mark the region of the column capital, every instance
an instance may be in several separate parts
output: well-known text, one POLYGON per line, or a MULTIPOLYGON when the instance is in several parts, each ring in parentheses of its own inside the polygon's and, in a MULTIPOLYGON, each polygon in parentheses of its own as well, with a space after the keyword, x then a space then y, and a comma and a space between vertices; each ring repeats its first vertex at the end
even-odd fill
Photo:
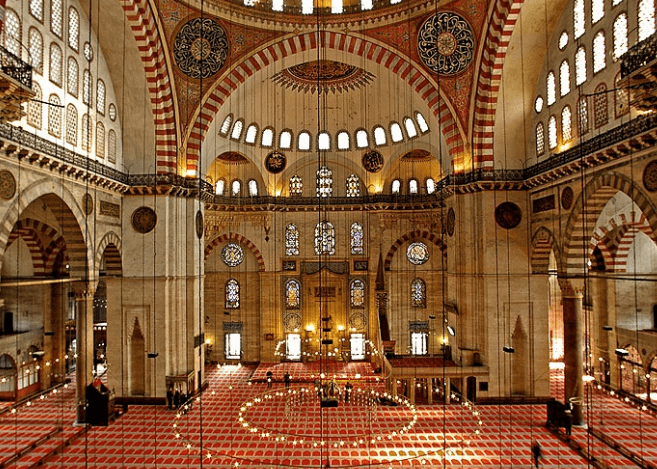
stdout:
POLYGON ((75 295, 76 300, 93 299, 95 293, 96 287, 96 282, 92 281, 87 281, 84 280, 80 281, 76 281, 71 283, 71 289, 75 295))
POLYGON ((561 289, 562 297, 580 298, 583 297, 585 285, 584 279, 558 278, 559 285, 561 289))

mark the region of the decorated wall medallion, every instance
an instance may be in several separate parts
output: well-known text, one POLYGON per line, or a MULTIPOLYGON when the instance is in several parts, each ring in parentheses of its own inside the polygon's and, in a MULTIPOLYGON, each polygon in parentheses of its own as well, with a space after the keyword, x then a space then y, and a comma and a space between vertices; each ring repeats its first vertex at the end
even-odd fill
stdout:
POLYGON ((418 51, 421 59, 426 66, 433 71, 445 75, 454 75, 464 70, 473 59, 475 46, 474 34, 468 22, 461 16, 452 12, 439 12, 426 20, 421 27, 418 36, 418 51))
POLYGON ((362 158, 362 164, 365 170, 369 172, 374 173, 379 172, 383 168, 384 162, 383 156, 376 150, 370 150, 365 152, 362 158))
POLYGON ((502 202, 495 210, 495 219, 499 226, 506 229, 512 229, 519 225, 522 218, 522 213, 520 208, 515 203, 509 202, 502 202))
POLYGON ((266 156, 265 162, 265 166, 268 171, 273 174, 277 174, 281 172, 285 169, 286 165, 286 158, 284 154, 277 151, 273 151, 266 156))
POLYGON ((231 242, 225 246, 222 250, 221 255, 223 261, 227 266, 231 267, 235 267, 242 263, 244 256, 244 251, 237 243, 231 242))
POLYGON ((283 321, 284 328, 286 332, 292 332, 301 328, 302 319, 300 314, 296 313, 289 313, 284 316, 283 321))
POLYGON ((445 224, 447 233, 450 237, 454 235, 455 229, 455 212, 453 208, 449 208, 448 212, 447 212, 445 224))
POLYGON ((227 60, 229 49, 228 39, 224 30, 218 23, 208 18, 195 18, 182 25, 175 38, 173 48, 174 59, 180 70, 188 76, 195 79, 204 79, 210 77, 219 71, 227 60))
POLYGON ((429 250, 426 244, 422 242, 413 242, 408 246, 407 251, 407 258, 410 263, 414 265, 421 265, 425 263, 429 260, 429 250))
POLYGON ((568 210, 571 208, 574 198, 574 194, 572 188, 568 187, 565 187, 561 193, 561 205, 564 210, 568 210))
POLYGON ((657 160, 654 160, 649 163, 646 166, 643 173, 643 182, 644 186, 648 191, 653 192, 657 191, 657 160))
POLYGON ((354 329, 358 331, 364 330, 366 322, 365 314, 361 312, 357 312, 351 314, 349 318, 349 323, 350 329, 354 329))
POLYGON ((88 193, 83 196, 82 203, 82 207, 85 214, 85 215, 89 215, 93 212, 94 208, 94 204, 93 197, 89 194, 88 193))
POLYGON ((204 230, 204 226, 203 215, 201 211, 200 210, 196 212, 195 221, 196 234, 199 239, 203 238, 204 230))
POLYGON ((6 170, 2 170, 0 173, 0 198, 7 200, 12 199, 16 192, 16 181, 13 175, 10 171, 6 170))
POLYGON ((134 229, 139 233, 146 234, 153 230, 156 225, 157 221, 157 216, 155 212, 151 208, 143 206, 144 207, 137 208, 133 213, 131 218, 131 222, 134 229))

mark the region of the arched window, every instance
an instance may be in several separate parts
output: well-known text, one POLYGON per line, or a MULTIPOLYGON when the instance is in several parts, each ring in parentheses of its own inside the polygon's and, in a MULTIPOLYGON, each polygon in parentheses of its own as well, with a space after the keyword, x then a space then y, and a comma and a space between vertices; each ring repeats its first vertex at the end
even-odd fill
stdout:
POLYGON ((591 4, 592 6, 592 15, 591 19, 593 24, 595 24, 601 20, 604 16, 605 12, 604 4, 604 0, 592 0, 591 4))
POLYGON ((409 184, 408 188, 409 190, 409 194, 413 195, 418 194, 418 183, 417 179, 413 179, 415 178, 409 180, 409 184))
POLYGON ((28 46, 30 54, 32 61, 32 66, 35 72, 42 74, 43 68, 43 39, 41 33, 35 28, 30 28, 29 33, 28 42, 28 46))
POLYGON ((425 119, 421 113, 416 111, 416 115, 415 115, 417 123, 420 129, 420 132, 424 134, 425 133, 429 131, 429 128, 425 119))
POLYGON ((272 128, 265 128, 262 133, 261 140, 261 145, 264 147, 271 147, 273 144, 274 132, 272 128))
POLYGON ((63 0, 51 0, 50 4, 51 6, 50 24, 50 28, 53 33, 54 34, 61 39, 63 30, 62 24, 63 12, 63 0))
POLYGON ((595 36, 593 40, 593 72, 596 73, 600 71, 606 67, 606 53, 605 38, 605 34, 603 30, 600 30, 595 36))
POLYGON ((622 116, 628 113, 630 108, 629 103, 629 89, 620 85, 619 82, 621 79, 621 75, 619 72, 616 76, 614 81, 615 85, 614 101, 615 105, 615 117, 617 118, 622 116))
POLYGON ((40 102, 43 98, 42 97, 42 92, 40 86, 36 83, 33 82, 32 88, 35 93, 34 99, 28 102, 27 111, 27 124, 37 129, 42 129, 42 103, 40 102))
POLYGON ((569 36, 567 31, 563 31, 560 36, 558 44, 559 50, 564 50, 568 44, 569 40, 569 36))
POLYGON ((379 126, 378 126, 374 128, 374 136, 375 144, 378 146, 386 145, 387 141, 385 131, 383 127, 379 126))
POLYGON ((290 178, 289 185, 289 192, 290 196, 301 196, 303 192, 303 182, 301 177, 295 174, 290 178))
POLYGON ((332 185, 333 181, 332 176, 332 172, 327 166, 323 166, 318 169, 316 176, 316 197, 328 197, 332 195, 332 185))
POLYGON ((229 309, 238 309, 240 306, 240 287, 239 283, 236 279, 232 278, 226 282, 225 289, 225 307, 229 309))
POLYGON ((326 254, 331 255, 335 254, 335 231, 334 227, 330 222, 322 221, 316 225, 315 231, 314 244, 315 254, 318 255, 326 254))
POLYGON ((575 73, 576 85, 580 85, 586 82, 587 78, 586 59, 586 49, 582 46, 578 48, 575 57, 575 73))
POLYGON ((396 122, 395 122, 391 124, 390 129, 391 139, 394 143, 399 142, 403 140, 403 134, 400 125, 396 122))
POLYGON ((560 66, 560 93, 561 97, 566 96, 570 91, 570 68, 569 64, 567 60, 563 60, 560 66))
POLYGON ((222 123, 219 133, 224 136, 228 134, 229 130, 230 130, 233 119, 233 114, 228 114, 230 115, 227 115, 222 123))
POLYGON ((321 150, 330 150, 330 135, 325 131, 323 131, 319 133, 318 138, 318 149, 321 150))
POLYGON ((239 119, 234 123, 232 130, 230 138, 234 140, 239 140, 241 136, 243 128, 244 122, 243 124, 243 120, 239 119))
POLYGON ((299 255, 299 232, 295 224, 291 223, 285 227, 285 256, 295 256, 299 255))
POLYGON ((392 181, 391 186, 391 194, 398 194, 400 193, 401 183, 399 179, 396 179, 392 181))
POLYGON ((55 137, 61 137, 61 124, 62 118, 61 101, 59 97, 55 94, 51 94, 49 98, 49 103, 52 104, 48 106, 48 133, 55 137))
POLYGON ((70 7, 69 10, 68 33, 68 43, 71 48, 77 52, 79 49, 80 22, 80 17, 77 11, 74 7, 70 7))
POLYGON ((338 150, 346 150, 350 149, 350 138, 349 134, 345 131, 340 131, 337 136, 337 146, 338 150))
POLYGON ((621 13, 615 18, 613 25, 613 60, 616 61, 627 51, 629 46, 628 39, 628 25, 626 13, 621 13))
POLYGON ((240 180, 236 179, 232 181, 231 188, 231 195, 234 196, 239 196, 241 192, 241 184, 240 180))
POLYGON ((280 135, 279 138, 279 148, 284 149, 288 149, 291 147, 292 137, 292 133, 288 130, 283 130, 280 135))
POLYGON ((49 80, 60 87, 62 83, 62 50, 57 44, 53 43, 50 46, 49 74, 49 80))
POLYGON ((97 82, 97 91, 96 98, 97 100, 96 105, 96 109, 98 113, 104 116, 105 114, 105 100, 106 88, 103 80, 99 79, 97 82))
POLYGON ((417 136, 417 130, 415 126, 415 124, 411 118, 407 117, 404 120, 404 124, 406 131, 407 134, 409 138, 413 138, 417 136))
POLYGON ((360 197, 360 182, 358 176, 354 174, 350 174, 346 180, 346 197, 360 197))
POLYGON ((426 190, 427 194, 432 194, 435 192, 436 188, 434 179, 430 178, 427 178, 426 183, 426 190))
POLYGON ((249 196, 254 197, 258 196, 258 188, 257 181, 253 179, 252 179, 248 181, 249 196))
POLYGON ((74 146, 77 146, 78 124, 78 114, 77 110, 73 104, 68 104, 66 111, 66 142, 74 146))
POLYGON ((83 79, 82 100, 84 104, 91 106, 92 104, 92 87, 93 79, 90 71, 88 69, 83 71, 83 79))
POLYGON ((78 97, 79 81, 79 71, 78 62, 73 57, 69 57, 67 67, 67 92, 74 97, 78 97))
POLYGON ((572 112, 570 106, 566 106, 562 109, 561 118, 561 122, 562 142, 567 142, 571 140, 573 136, 572 131, 572 112))
POLYGON ((367 131, 363 129, 359 129, 356 133, 356 144, 358 148, 366 148, 369 146, 368 137, 367 131))
POLYGON ((310 150, 310 142, 311 140, 309 132, 305 131, 301 131, 298 137, 298 149, 302 151, 306 151, 310 150))
POLYGON ((638 24, 638 40, 641 41, 655 33, 655 0, 640 0, 637 8, 638 24))
POLYGON ((557 145, 557 132, 556 119, 554 115, 549 117, 548 126, 548 143, 549 149, 554 149, 557 145))
POLYGON ((81 127, 81 142, 82 150, 85 151, 90 152, 92 148, 92 125, 91 120, 88 114, 84 114, 82 118, 81 127))
POLYGON ((574 39, 580 38, 585 32, 585 11, 584 0, 574 0, 573 7, 573 23, 574 39))
POLYGON ((108 133, 108 163, 116 163, 116 146, 117 142, 116 133, 114 130, 110 129, 108 133))
POLYGON ((544 127, 542 122, 539 122, 536 127, 536 156, 542 156, 545 152, 545 144, 544 127))
POLYGON ((257 137, 257 127, 255 124, 251 124, 247 129, 245 137, 245 143, 254 144, 257 137))
POLYGON ((12 9, 7 9, 6 12, 4 24, 4 45, 7 50, 18 58, 21 58, 21 53, 22 33, 20 20, 17 14, 12 9))
POLYGON ((596 129, 607 124, 608 120, 608 100, 606 91, 607 89, 606 84, 602 83, 595 88, 593 101, 594 111, 594 123, 596 129))
POLYGON ((105 158, 105 125, 101 122, 97 122, 96 127, 96 156, 100 158, 105 158))
POLYGON ((426 308, 426 284, 423 280, 419 278, 415 278, 411 284, 411 303, 413 307, 417 307, 426 308))
POLYGON ((364 252, 364 232, 363 227, 359 222, 354 222, 351 226, 350 235, 351 255, 362 255, 364 252))
POLYGON ((29 10, 31 15, 40 22, 43 22, 43 18, 44 6, 43 0, 30 0, 29 5, 29 10))
POLYGON ((579 120, 578 125, 581 135, 588 133, 589 129, 588 101, 586 96, 582 96, 578 101, 578 116, 579 120))
POLYGON ((285 293, 286 309, 300 309, 301 295, 301 288, 300 283, 296 280, 291 278, 285 285, 285 293))
POLYGON ((225 185, 225 181, 222 179, 218 179, 215 185, 215 195, 222 196, 224 195, 225 185))
POLYGON ((363 281, 359 279, 355 279, 351 282, 350 289, 350 300, 352 308, 364 308, 365 304, 365 286, 363 281))
POLYGON ((556 101, 556 85, 554 72, 550 71, 547 76, 546 84, 546 88, 547 102, 548 106, 554 104, 556 101))

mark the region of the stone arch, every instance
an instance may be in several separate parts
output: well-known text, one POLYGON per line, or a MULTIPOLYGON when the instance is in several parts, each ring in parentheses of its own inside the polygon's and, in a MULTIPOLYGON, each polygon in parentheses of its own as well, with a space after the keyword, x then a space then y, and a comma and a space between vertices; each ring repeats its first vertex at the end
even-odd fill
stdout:
POLYGON ((446 264, 446 258, 447 254, 446 251, 447 247, 442 242, 440 236, 426 230, 415 230, 400 236, 391 246, 384 260, 384 268, 386 271, 390 271, 392 260, 397 250, 408 241, 421 239, 429 241, 438 247, 443 254, 443 258, 446 264))
POLYGON ((532 248, 531 257, 531 263, 532 273, 539 273, 544 274, 548 272, 549 264, 549 258, 550 254, 554 249, 557 263, 557 270, 560 271, 560 256, 558 253, 558 246, 551 231, 544 227, 540 227, 533 235, 531 243, 532 248))
MULTIPOLYGON (((0 269, 1 269, 10 234, 19 218, 20 214, 24 212, 29 205, 38 199, 42 199, 53 211, 60 226, 66 231, 60 235, 66 240, 71 276, 86 278, 94 273, 87 268, 93 261, 93 245, 85 242, 83 234, 86 224, 86 219, 79 204, 71 193, 65 187, 60 185, 56 188, 57 193, 53 192, 53 182, 49 179, 37 181, 20 191, 20 196, 15 198, 0 221, 0 269)), ((46 260, 46 270, 48 265, 46 260)))
POLYGON ((122 245, 119 236, 113 232, 108 232, 101 240, 96 250, 95 264, 95 274, 97 277, 104 257, 105 259, 105 269, 106 275, 113 276, 122 276, 122 245))
POLYGON ((230 240, 235 241, 239 244, 248 248, 254 255, 258 264, 258 268, 259 272, 265 272, 265 265, 263 257, 261 253, 255 245, 247 238, 236 233, 226 233, 215 238, 206 245, 204 259, 207 259, 211 252, 220 244, 230 240))
POLYGON ((322 31, 288 36, 246 56, 213 85, 214 89, 193 117, 194 124, 190 126, 184 138, 186 150, 188 171, 198 171, 199 154, 202 142, 217 112, 235 89, 244 83, 250 77, 263 68, 281 58, 322 47, 350 54, 357 54, 360 61, 364 58, 383 66, 395 73, 400 79, 404 80, 427 105, 440 125, 449 147, 449 154, 453 159, 463 151, 466 138, 447 99, 442 99, 438 85, 432 77, 428 76, 425 70, 393 51, 364 37, 359 37, 337 31, 322 31))
POLYGON ((654 234, 646 219, 645 214, 634 212, 616 214, 612 219, 611 217, 605 226, 599 226, 593 233, 589 248, 592 250, 597 246, 602 252, 609 270, 620 272, 625 272, 627 264, 627 257, 635 236, 638 232, 642 232, 654 241, 654 234))
POLYGON ((479 70, 475 87, 473 125, 473 157, 474 169, 492 169, 494 165, 494 137, 495 113, 506 51, 520 13, 524 0, 496 0, 492 9, 484 39, 479 70))
POLYGON ((21 237, 28 247, 33 265, 35 277, 44 277, 46 274, 46 265, 44 248, 38 234, 40 225, 51 229, 56 235, 56 231, 38 221, 29 219, 24 219, 17 222, 9 237, 7 244, 8 249, 13 243, 21 237))
POLYGON ((564 234, 563 264, 567 273, 574 274, 582 273, 590 252, 584 250, 590 251, 590 235, 600 214, 610 198, 619 191, 623 192, 635 202, 645 216, 647 221, 653 232, 657 226, 657 219, 654 206, 647 196, 640 190, 634 182, 624 175, 614 172, 606 172, 596 177, 587 184, 581 196, 577 198, 565 228, 564 234))

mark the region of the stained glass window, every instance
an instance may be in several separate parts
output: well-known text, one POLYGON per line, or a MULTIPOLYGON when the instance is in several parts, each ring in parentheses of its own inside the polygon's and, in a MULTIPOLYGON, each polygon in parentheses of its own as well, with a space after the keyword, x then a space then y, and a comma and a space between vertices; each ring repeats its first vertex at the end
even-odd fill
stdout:
POLYGON ((116 163, 116 145, 117 141, 116 134, 114 130, 109 130, 108 135, 108 163, 116 163))
POLYGON ((572 138, 572 114, 571 110, 569 106, 565 106, 562 111, 561 120, 562 142, 569 142, 572 138))
POLYGON ((57 95, 53 94, 49 98, 49 103, 52 104, 48 106, 48 130, 49 134, 55 137, 61 137, 61 123, 62 119, 61 102, 60 98, 57 95))
POLYGON ((547 102, 548 106, 554 104, 556 101, 556 84, 554 72, 550 71, 547 76, 546 86, 547 102))
POLYGON ((340 131, 337 136, 337 146, 339 150, 348 150, 350 147, 350 138, 349 134, 345 131, 340 131))
POLYGON ((30 0, 29 5, 30 14, 35 18, 41 22, 43 22, 43 17, 44 5, 43 0, 30 0))
POLYGON ((536 152, 537 156, 541 156, 544 154, 545 150, 544 127, 542 122, 539 122, 536 127, 536 152))
POLYGON ((615 92, 614 96, 615 100, 615 116, 619 117, 628 113, 630 108, 629 103, 629 89, 620 85, 619 82, 621 78, 620 72, 615 79, 615 92))
POLYGON ((655 31, 655 0, 640 0, 637 10, 638 14, 638 40, 641 41, 652 35, 655 31))
POLYGON ((295 224, 291 223, 286 226, 285 231, 285 256, 294 256, 299 255, 299 232, 295 224))
POLYGON ((568 44, 569 40, 569 36, 567 32, 563 31, 559 38, 558 48, 561 50, 565 49, 568 44))
POLYGON ((413 138, 417 136, 417 130, 413 121, 413 120, 408 117, 404 119, 404 124, 406 131, 407 134, 409 138, 413 138))
POLYGON ((41 74, 43 69, 43 39, 39 31, 35 28, 30 28, 29 33, 29 44, 28 44, 30 55, 32 59, 32 65, 35 72, 41 74))
POLYGON ((560 66, 560 94, 562 97, 566 95, 570 92, 570 68, 568 60, 563 60, 560 66))
POLYGON ((245 137, 245 143, 254 144, 257 136, 257 127, 255 124, 251 124, 247 129, 245 137))
POLYGON ((427 124, 425 119, 421 113, 417 111, 416 115, 416 119, 421 132, 424 133, 428 132, 429 130, 428 124, 427 124))
POLYGON ((79 14, 75 8, 70 7, 69 11, 69 15, 68 32, 69 32, 68 43, 73 50, 78 51, 79 49, 80 19, 79 14))
POLYGON ((346 181, 346 197, 360 197, 360 183, 359 178, 355 174, 351 174, 346 181))
POLYGON ((75 97, 79 96, 78 95, 79 83, 78 85, 79 75, 79 69, 77 61, 72 57, 68 57, 67 74, 67 89, 68 93, 75 97))
POLYGON ((237 280, 231 278, 226 282, 225 291, 225 308, 236 309, 240 307, 240 286, 237 280))
POLYGON ((291 146, 292 138, 292 134, 289 130, 286 130, 282 131, 279 137, 279 147, 282 149, 289 149, 291 146))
POLYGON ((375 143, 377 146, 381 146, 386 144, 387 143, 386 138, 386 136, 384 128, 380 126, 378 126, 374 128, 374 137, 375 143))
POLYGON ((88 114, 84 114, 82 118, 81 127, 82 125, 81 134, 81 146, 84 151, 90 152, 92 148, 92 127, 91 120, 88 114))
POLYGON ((556 119, 554 115, 549 117, 548 126, 548 143, 549 149, 554 149, 557 145, 557 130, 556 119))
POLYGON ((419 307, 426 308, 426 284, 423 280, 419 278, 415 278, 411 284, 411 303, 413 307, 419 307))
POLYGON ((264 147, 271 147, 273 144, 274 131, 270 128, 265 128, 262 133, 261 140, 261 145, 264 147))
POLYGON ((244 252, 242 248, 238 244, 231 242, 225 246, 222 250, 221 255, 223 261, 227 266, 231 267, 235 267, 242 263, 244 256, 244 252))
POLYGON ((36 83, 33 83, 33 88, 32 88, 35 93, 34 99, 28 102, 27 111, 27 124, 37 129, 42 129, 42 103, 40 102, 42 99, 42 94, 40 86, 36 83))
POLYGON ((407 258, 409 262, 415 265, 421 265, 425 263, 429 260, 429 251, 427 245, 422 242, 413 242, 408 246, 407 251, 407 258))
POLYGON ((365 305, 365 286, 363 281, 359 279, 356 279, 351 282, 350 288, 351 308, 363 308, 365 305))
POLYGON ((335 231, 334 227, 330 222, 322 221, 316 225, 314 243, 315 254, 319 255, 324 254, 332 255, 335 254, 335 231))
POLYGON ((390 129, 391 138, 393 142, 399 142, 403 140, 403 134, 400 125, 396 122, 395 122, 391 124, 390 129))
POLYGON ((587 78, 586 59, 586 49, 582 46, 578 48, 575 57, 575 75, 576 85, 580 85, 586 82, 587 78))
POLYGON ((98 79, 97 84, 97 92, 96 97, 97 101, 96 106, 97 112, 102 115, 105 115, 105 94, 106 88, 103 80, 98 79))
POLYGON ((105 158, 105 128, 103 122, 97 122, 96 127, 96 156, 100 158, 105 158))
POLYGON ((332 172, 327 166, 323 166, 318 169, 316 176, 316 197, 328 197, 332 195, 332 172))
POLYGON ((606 90, 607 90, 606 86, 603 82, 595 88, 593 101, 594 113, 594 124, 596 128, 600 127, 608 123, 608 100, 606 90))
POLYGON ((83 80, 82 99, 83 103, 88 105, 92 105, 92 83, 93 81, 91 73, 89 70, 84 70, 83 75, 83 80))
POLYGON ((356 222, 351 225, 351 231, 350 229, 351 237, 351 254, 356 255, 360 255, 364 253, 364 232, 363 227, 360 223, 356 222))
POLYGON ((356 132, 356 144, 358 148, 367 148, 369 144, 368 141, 368 136, 367 132, 363 129, 361 129, 356 132))
POLYGON ((50 46, 50 56, 49 73, 49 77, 50 81, 60 86, 62 82, 62 50, 57 44, 53 43, 50 46))
POLYGON ((78 131, 77 127, 78 123, 78 115, 77 110, 73 104, 69 104, 67 107, 66 116, 66 142, 74 146, 77 146, 77 139, 78 131))
POLYGON ((592 24, 595 24, 603 18, 605 13, 604 4, 604 0, 592 0, 592 24))
POLYGON ((239 140, 241 136, 243 128, 244 122, 240 119, 239 119, 234 123, 231 134, 231 139, 235 140, 239 140))
POLYGON ((399 194, 400 192, 401 185, 401 181, 397 179, 396 179, 392 181, 391 186, 391 193, 394 194, 399 194))
POLYGON ((57 37, 62 38, 62 28, 63 6, 63 0, 51 0, 51 7, 50 26, 51 30, 57 37))
POLYGON ((227 135, 232 123, 233 118, 232 114, 228 114, 225 118, 221 126, 219 133, 222 135, 227 135))
POLYGON ((539 113, 542 111, 544 103, 543 97, 539 95, 536 99, 535 102, 535 110, 538 114, 539 113))
POLYGON ((587 98, 584 96, 579 99, 578 103, 579 117, 579 123, 578 125, 582 136, 589 131, 589 122, 588 107, 588 103, 587 98))
POLYGON ((593 40, 593 72, 596 73, 605 68, 606 66, 605 33, 601 29, 595 36, 593 40))
POLYGON ((290 178, 289 185, 289 192, 291 196, 301 196, 303 192, 303 182, 300 176, 294 175, 290 178))
POLYGON ((4 44, 6 49, 15 56, 21 59, 21 46, 22 38, 21 23, 19 17, 13 10, 7 9, 4 24, 4 44))
POLYGON ((299 133, 298 140, 298 149, 303 151, 307 151, 310 150, 310 135, 308 132, 304 131, 299 133))
POLYGON ((286 309, 300 309, 301 294, 301 290, 300 283, 296 280, 292 279, 287 282, 285 286, 285 291, 286 309))
POLYGON ((582 36, 585 32, 585 13, 584 0, 574 0, 573 9, 573 18, 574 38, 577 39, 582 36))
POLYGON ((628 50, 629 45, 628 42, 628 25, 626 13, 621 13, 615 20, 613 24, 613 60, 615 61, 628 50))

